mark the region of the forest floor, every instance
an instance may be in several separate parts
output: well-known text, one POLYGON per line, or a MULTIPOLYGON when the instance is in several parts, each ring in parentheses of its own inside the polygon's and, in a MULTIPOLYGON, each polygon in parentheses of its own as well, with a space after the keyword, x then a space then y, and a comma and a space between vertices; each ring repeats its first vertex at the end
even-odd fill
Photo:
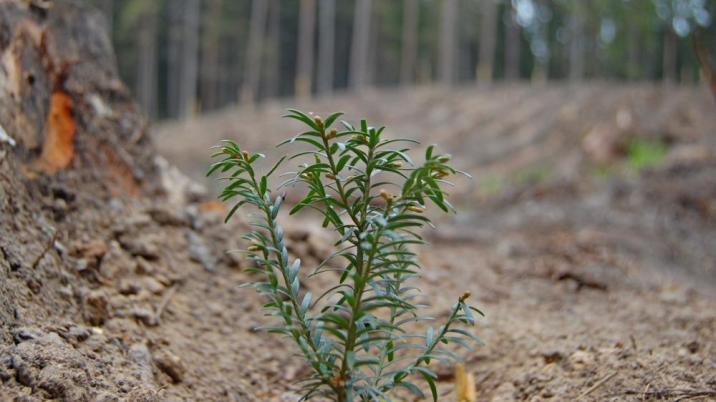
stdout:
MULTIPOLYGON (((234 138, 250 150, 276 155, 273 145, 295 133, 296 125, 279 117, 288 106, 325 115, 337 109, 347 112, 347 119, 367 118, 371 124, 388 126, 388 134, 435 144, 454 155, 455 165, 476 178, 458 182, 453 195, 460 214, 437 219, 437 228, 425 233, 432 244, 420 253, 425 270, 421 282, 437 317, 445 313, 456 297, 468 289, 485 315, 474 330, 485 343, 466 357, 467 370, 475 376, 479 401, 546 400, 716 400, 716 105, 704 89, 594 84, 579 86, 499 86, 448 91, 426 88, 404 91, 379 91, 312 101, 287 100, 249 109, 228 110, 188 122, 156 126, 153 139, 161 155, 193 179, 202 182, 210 147, 223 138, 234 138)), ((0 290, 14 295, 15 307, 3 307, 2 318, 12 322, 12 342, 0 344, 0 400, 162 400, 293 401, 292 384, 307 372, 282 339, 253 331, 267 320, 253 291, 237 288, 247 279, 242 260, 225 251, 239 247, 245 218, 223 225, 224 209, 172 167, 163 168, 169 199, 110 199, 106 205, 77 196, 73 189, 37 183, 24 185, 43 211, 55 214, 52 229, 27 207, 16 204, 18 236, 2 248, 9 275, 0 290)), ((284 217, 292 253, 311 266, 330 254, 330 235, 305 218, 284 217)), ((439 367, 441 402, 454 400, 452 367, 439 367)))

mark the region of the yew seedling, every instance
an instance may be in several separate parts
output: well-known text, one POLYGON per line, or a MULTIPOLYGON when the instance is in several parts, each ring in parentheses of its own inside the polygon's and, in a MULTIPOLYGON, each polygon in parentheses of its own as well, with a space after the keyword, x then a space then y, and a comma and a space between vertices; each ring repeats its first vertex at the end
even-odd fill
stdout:
POLYGON ((301 383, 304 400, 318 397, 335 401, 390 401, 390 392, 399 386, 419 396, 424 395, 416 380, 425 380, 433 398, 437 402, 436 373, 429 367, 432 361, 451 362, 459 358, 450 343, 470 349, 470 339, 478 339, 463 327, 475 325, 475 314, 481 312, 467 303, 469 292, 458 297, 445 322, 438 326, 424 324, 432 319, 419 313, 425 306, 417 302, 418 289, 408 284, 421 270, 414 249, 424 243, 419 230, 431 221, 424 213, 429 203, 446 212, 454 211, 443 188, 450 176, 461 173, 449 165, 450 156, 436 154, 434 146, 427 147, 422 164, 413 163, 405 146, 417 142, 406 139, 385 139, 384 128, 372 128, 363 120, 357 128, 343 121, 341 129, 333 128, 341 113, 332 114, 324 120, 292 109, 286 116, 305 124, 305 131, 278 145, 287 148, 302 144, 299 150, 278 160, 266 174, 260 174, 256 165, 263 155, 242 149, 238 144, 228 141, 219 146, 209 173, 220 173, 225 184, 219 199, 235 202, 225 218, 229 220, 240 207, 246 205, 258 210, 251 231, 242 236, 251 243, 245 252, 262 279, 249 284, 267 299, 264 308, 276 321, 267 331, 287 336, 294 341, 313 373, 301 383), (287 187, 306 192, 300 201, 291 206, 290 215, 309 207, 319 211, 323 226, 336 231, 335 253, 307 274, 299 259, 290 260, 283 229, 278 219, 283 197, 278 192, 287 187), (317 296, 306 290, 300 280, 309 280, 316 275, 333 275, 334 285, 317 296), (269 179, 285 161, 296 162, 296 171, 288 173, 288 180, 272 191, 269 187, 269 179))

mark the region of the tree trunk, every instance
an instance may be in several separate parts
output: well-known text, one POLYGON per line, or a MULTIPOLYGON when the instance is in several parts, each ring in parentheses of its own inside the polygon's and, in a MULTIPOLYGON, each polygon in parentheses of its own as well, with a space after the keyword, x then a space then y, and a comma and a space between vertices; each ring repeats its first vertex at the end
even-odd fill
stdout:
POLYGON ((640 58, 641 48, 640 50, 641 42, 640 31, 634 27, 629 27, 627 35, 628 35, 627 52, 627 59, 626 74, 629 79, 633 80, 641 78, 640 73, 640 58))
POLYGON ((520 78, 521 48, 521 29, 515 20, 514 11, 509 1, 505 9, 504 21, 505 27, 505 80, 516 80, 520 78))
POLYGON ((570 28, 571 34, 569 46, 569 80, 573 82, 578 82, 583 80, 585 72, 585 22, 584 24, 585 16, 584 3, 581 1, 575 1, 570 18, 570 28))
POLYGON ((260 81, 261 64, 263 43, 268 7, 268 1, 264 0, 252 0, 250 29, 247 52, 244 69, 245 74, 241 89, 240 100, 242 104, 253 104, 257 98, 260 81))
POLYGON ((138 60, 137 65, 137 75, 135 92, 139 103, 148 117, 152 119, 156 117, 157 109, 156 107, 157 79, 157 10, 150 6, 139 20, 137 31, 138 60))
POLYGON ((299 12, 299 24, 297 58, 297 69, 295 83, 295 95, 299 98, 310 98, 311 94, 314 52, 314 37, 315 27, 316 5, 315 0, 301 0, 299 12))
POLYGON ((372 0, 356 0, 356 4, 352 38, 350 63, 349 70, 349 87, 355 90, 361 90, 367 85, 369 48, 371 27, 372 0))
POLYGON ((677 71, 677 37, 674 31, 667 27, 664 34, 663 53, 663 80, 668 83, 672 83, 676 81, 678 72, 677 71))
POLYGON ((383 24, 381 12, 385 3, 379 3, 379 5, 371 10, 371 27, 369 37, 369 41, 366 59, 366 75, 365 82, 366 86, 376 85, 378 81, 378 66, 381 62, 380 41, 382 34, 383 24))
POLYGON ((497 5, 495 0, 482 0, 481 5, 481 22, 479 42, 479 47, 478 64, 476 76, 478 81, 488 83, 492 82, 493 77, 495 53, 497 36, 497 5))
POLYGON ((455 82, 456 62, 456 49, 457 35, 456 24, 457 18, 458 0, 442 0, 440 32, 440 42, 438 72, 439 81, 444 85, 451 85, 455 82))
POLYGON ((716 99, 716 77, 710 64, 708 53, 707 49, 703 43, 702 35, 696 34, 693 40, 694 49, 697 60, 700 67, 702 79, 707 83, 715 101, 716 99))
POLYGON ((218 84, 220 56, 219 51, 220 30, 218 22, 221 17, 222 8, 223 4, 222 0, 208 0, 208 9, 204 19, 203 26, 204 32, 202 38, 202 44, 200 74, 200 101, 202 110, 212 110, 218 107, 218 84))
POLYGON ((319 30, 319 44, 317 89, 318 93, 324 95, 332 93, 334 77, 335 49, 335 0, 321 0, 319 10, 320 25, 319 30))
POLYGON ((179 109, 179 84, 181 73, 181 51, 182 47, 181 16, 181 8, 177 6, 179 2, 168 6, 168 19, 169 25, 167 43, 167 64, 166 111, 168 117, 177 117, 179 109))
POLYGON ((137 195, 154 190, 158 184, 154 159, 156 155, 147 134, 146 124, 118 75, 111 41, 106 31, 106 16, 80 2, 57 2, 41 14, 19 1, 5 1, 0 9, 0 26, 6 27, 0 47, 3 57, 0 61, 0 121, 4 136, 0 142, 0 177, 16 176, 20 180, 38 180, 40 172, 45 173, 42 184, 72 191, 88 191, 87 195, 99 201, 101 197, 137 195), (6 169, 7 163, 15 165, 16 169, 6 169))
POLYGON ((109 35, 111 39, 112 37, 114 22, 114 0, 99 0, 99 6, 101 10, 105 16, 107 20, 107 26, 106 28, 109 35))
POLYGON ((200 6, 200 0, 183 0, 183 18, 182 33, 181 78, 179 84, 179 95, 178 116, 181 120, 192 116, 195 110, 196 104, 196 95, 198 80, 199 40, 199 25, 201 9, 200 6))
POLYGON ((269 0, 269 13, 268 32, 267 39, 269 43, 267 47, 267 52, 265 73, 265 93, 268 98, 274 98, 279 95, 281 79, 281 36, 281 0, 269 0))
POLYGON ((401 85, 406 86, 414 83, 414 77, 417 61, 418 30, 419 16, 419 0, 403 0, 403 16, 402 37, 401 56, 400 79, 401 85))

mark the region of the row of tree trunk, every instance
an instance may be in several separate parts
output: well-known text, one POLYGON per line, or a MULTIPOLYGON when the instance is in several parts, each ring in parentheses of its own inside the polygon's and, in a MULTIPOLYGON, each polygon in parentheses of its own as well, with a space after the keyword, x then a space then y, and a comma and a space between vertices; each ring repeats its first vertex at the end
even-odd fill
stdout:
MULTIPOLYGON (((241 71, 234 73, 221 68, 222 61, 219 43, 221 33, 213 22, 221 19, 222 8, 227 0, 172 0, 168 17, 170 25, 167 52, 166 113, 184 119, 199 109, 213 109, 221 105, 227 81, 240 82, 239 93, 228 96, 245 104, 253 104, 262 96, 274 97, 280 92, 282 47, 281 42, 281 0, 251 0, 247 43, 241 57, 241 71)), ((336 0, 298 0, 299 8, 295 57, 295 76, 293 80, 293 93, 298 97, 309 97, 314 93, 321 95, 330 94, 335 86, 336 56, 336 0)), ((479 82, 491 82, 499 63, 507 81, 521 77, 522 27, 515 21, 512 3, 495 0, 479 1, 478 48, 473 78, 479 82), (504 51, 497 52, 498 36, 503 38, 504 51), (495 58, 499 54, 504 58, 498 63, 495 58)), ((350 42, 347 82, 348 89, 359 91, 374 83, 380 57, 376 49, 381 22, 376 9, 382 4, 371 0, 356 0, 350 42)), ((144 2, 145 9, 137 26, 138 58, 135 83, 137 98, 152 118, 157 114, 157 70, 159 2, 144 2)), ((460 38, 458 31, 459 0, 443 0, 439 3, 436 75, 439 84, 452 85, 459 79, 458 72, 466 69, 458 65, 460 38)), ((420 73, 420 0, 403 0, 402 29, 399 57, 398 82, 404 86, 413 85, 420 73)), ((567 49, 568 76, 571 81, 581 81, 587 74, 587 39, 592 37, 586 24, 590 11, 588 3, 580 1, 573 4, 568 25, 570 38, 567 49)), ((677 37, 671 31, 665 34, 663 73, 666 80, 676 80, 677 37)), ((548 58, 537 57, 532 72, 532 79, 547 79, 548 58)), ((639 56, 637 41, 629 45, 630 58, 639 56)), ((99 0, 111 11, 112 0, 99 0)))

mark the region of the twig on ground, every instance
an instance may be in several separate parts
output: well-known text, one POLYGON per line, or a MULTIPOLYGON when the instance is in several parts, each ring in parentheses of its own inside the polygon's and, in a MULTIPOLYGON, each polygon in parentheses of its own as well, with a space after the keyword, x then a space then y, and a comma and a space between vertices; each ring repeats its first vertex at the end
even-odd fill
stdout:
POLYGON ((612 397, 630 395, 638 395, 643 399, 652 399, 650 398, 658 399, 675 398, 675 401, 681 401, 689 399, 699 398, 716 397, 716 389, 663 389, 659 390, 648 391, 650 390, 640 391, 628 390, 620 393, 609 395, 612 397))
POLYGON ((577 399, 580 400, 585 397, 587 396, 597 389, 603 385, 617 374, 617 372, 612 372, 606 376, 596 383, 591 387, 581 394, 577 399))
POLYGON ((52 234, 42 251, 34 260, 31 266, 33 270, 36 269, 39 263, 53 246, 57 238, 57 230, 53 230, 52 234))
POLYGON ((155 317, 154 321, 156 325, 160 325, 161 321, 161 316, 166 307, 175 293, 177 288, 177 284, 175 284, 167 291, 157 307, 155 311, 155 317))

